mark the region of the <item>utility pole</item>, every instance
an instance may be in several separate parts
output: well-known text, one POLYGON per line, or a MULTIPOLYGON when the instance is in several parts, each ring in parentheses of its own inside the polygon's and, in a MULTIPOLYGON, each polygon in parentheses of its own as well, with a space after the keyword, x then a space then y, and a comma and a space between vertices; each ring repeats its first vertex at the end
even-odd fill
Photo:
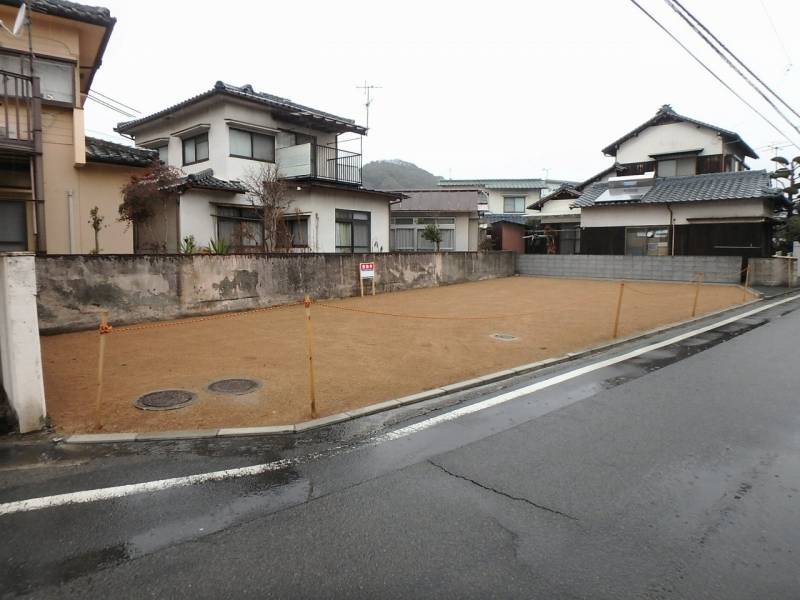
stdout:
POLYGON ((371 103, 372 103, 371 90, 376 89, 381 89, 381 86, 371 85, 365 80, 363 85, 356 86, 356 88, 364 90, 364 92, 366 99, 365 103, 366 115, 366 121, 365 126, 369 129, 369 111, 371 103))

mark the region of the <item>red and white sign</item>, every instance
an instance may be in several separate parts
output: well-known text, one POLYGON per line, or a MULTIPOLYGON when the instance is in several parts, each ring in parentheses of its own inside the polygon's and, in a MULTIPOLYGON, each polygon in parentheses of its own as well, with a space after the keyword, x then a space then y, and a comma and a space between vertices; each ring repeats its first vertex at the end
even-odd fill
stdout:
POLYGON ((374 262, 370 262, 366 263, 360 263, 360 275, 361 279, 370 279, 374 278, 375 266, 374 262))

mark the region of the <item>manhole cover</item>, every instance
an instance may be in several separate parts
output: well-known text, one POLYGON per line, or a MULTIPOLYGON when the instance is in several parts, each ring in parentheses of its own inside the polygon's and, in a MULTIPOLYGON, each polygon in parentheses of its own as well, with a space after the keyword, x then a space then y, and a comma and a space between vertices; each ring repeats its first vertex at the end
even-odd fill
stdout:
POLYGON ((173 389, 150 392, 141 396, 133 403, 135 407, 145 410, 169 410, 181 408, 190 404, 196 400, 196 394, 187 390, 173 389))
POLYGON ((260 384, 256 381, 252 379, 242 378, 233 378, 229 379, 224 379, 216 381, 210 384, 207 389, 212 392, 225 394, 240 395, 249 393, 259 388, 260 384))
POLYGON ((492 338, 501 341, 513 341, 518 339, 517 337, 510 334, 496 333, 491 335, 492 338))

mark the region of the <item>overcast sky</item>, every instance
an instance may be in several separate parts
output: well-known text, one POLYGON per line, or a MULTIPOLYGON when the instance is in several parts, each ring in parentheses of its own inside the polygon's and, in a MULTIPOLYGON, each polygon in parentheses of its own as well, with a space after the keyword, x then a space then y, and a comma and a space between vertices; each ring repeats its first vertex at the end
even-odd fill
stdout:
MULTIPOLYGON (((147 114, 211 88, 216 79, 242 84, 365 123, 363 80, 378 86, 370 112, 370 133, 364 141, 365 161, 396 158, 410 161, 436 174, 452 178, 542 177, 547 169, 551 178, 582 180, 612 163, 600 149, 653 115, 662 104, 670 103, 677 112, 738 132, 763 158, 775 154, 765 146, 787 144, 784 138, 710 76, 627 0, 575 0, 519 2, 345 1, 262 2, 238 0, 211 3, 185 0, 94 0, 108 7, 118 21, 93 88, 147 114)), ((793 0, 683 0, 683 4, 800 113, 800 2, 793 0)), ((662 0, 639 1, 797 144, 800 136, 704 45, 662 0)), ((88 134, 114 139, 113 125, 126 118, 88 100, 86 125, 88 134)), ((772 164, 762 160, 749 163, 758 169, 772 164)), ((798 147, 781 149, 791 156, 800 154, 798 147)))

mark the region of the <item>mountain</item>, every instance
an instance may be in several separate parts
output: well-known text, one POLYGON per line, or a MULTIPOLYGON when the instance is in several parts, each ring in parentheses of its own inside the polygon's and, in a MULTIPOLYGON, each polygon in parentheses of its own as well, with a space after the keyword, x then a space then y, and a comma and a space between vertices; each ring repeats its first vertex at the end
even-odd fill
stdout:
POLYGON ((387 190, 400 190, 436 188, 438 182, 441 178, 411 163, 397 159, 389 160, 373 161, 364 165, 362 169, 362 178, 363 186, 370 189, 387 190))

